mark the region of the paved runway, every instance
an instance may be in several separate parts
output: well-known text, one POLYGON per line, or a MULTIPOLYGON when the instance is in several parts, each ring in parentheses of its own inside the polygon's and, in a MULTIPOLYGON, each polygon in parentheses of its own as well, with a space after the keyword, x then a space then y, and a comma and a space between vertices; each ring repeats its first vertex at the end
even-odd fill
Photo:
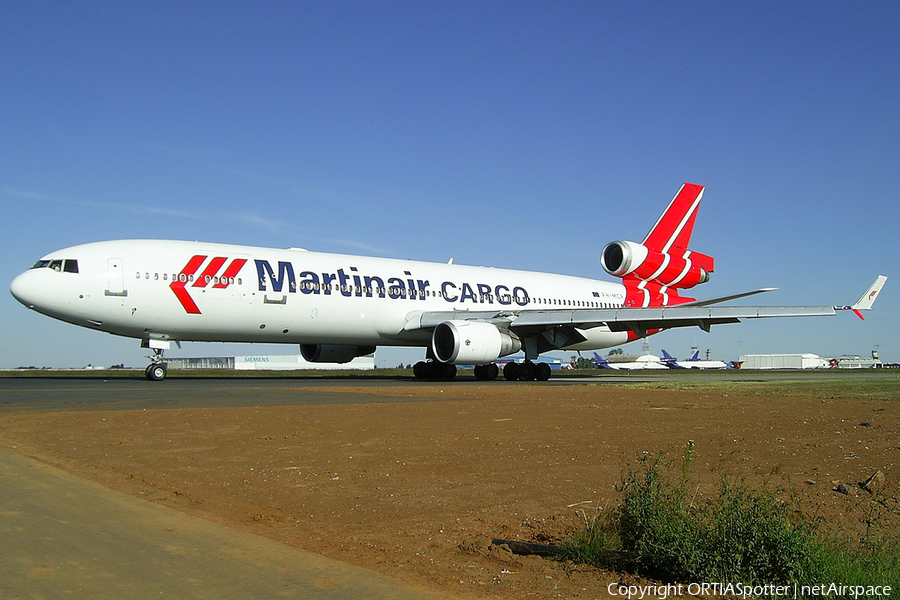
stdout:
POLYGON ((437 390, 434 396, 401 397, 365 392, 380 387, 427 387, 481 385, 507 386, 512 390, 516 386, 591 383, 640 382, 640 378, 634 375, 607 376, 590 378, 562 378, 545 383, 496 381, 487 383, 478 381, 472 376, 459 378, 452 382, 434 382, 418 381, 411 378, 357 377, 287 377, 283 378, 205 377, 172 377, 160 382, 147 381, 141 374, 130 378, 105 378, 101 376, 24 378, 0 377, 0 412, 107 410, 132 410, 136 409, 306 405, 352 403, 428 402, 442 399, 437 390), (354 394, 343 393, 348 388, 354 388, 354 394))
POLYGON ((11 451, 0 448, 0 597, 5 599, 82 598, 118 600, 160 598, 238 600, 286 598, 356 600, 363 598, 409 600, 449 598, 366 570, 196 518, 107 489, 11 451))
POLYGON ((823 381, 836 378, 898 378, 900 374, 897 370, 885 369, 858 371, 745 371, 732 369, 715 371, 684 371, 624 372, 598 371, 597 375, 577 377, 557 377, 545 383, 496 381, 480 382, 471 376, 458 378, 452 382, 426 382, 400 377, 301 377, 289 376, 282 378, 208 377, 192 377, 181 375, 158 382, 149 382, 139 373, 129 378, 105 378, 101 376, 17 378, 0 376, 0 412, 76 410, 131 410, 135 409, 305 405, 351 403, 380 403, 442 400, 438 390, 442 386, 469 386, 486 385, 508 387, 512 394, 516 386, 638 383, 659 382, 814 380, 823 381), (401 397, 366 393, 366 390, 387 386, 430 387, 436 389, 434 397, 401 397), (354 388, 354 394, 341 393, 336 388, 354 388))
MULTIPOLYGON (((365 388, 386 385, 406 385, 402 380, 330 379, 280 379, 208 378, 171 378, 161 382, 150 382, 142 377, 105 379, 97 377, 71 378, 0 378, 0 412, 79 410, 130 410, 139 409, 301 405, 368 402, 377 403, 405 401, 409 399, 358 392, 351 395, 334 392, 335 387, 365 388)), ((408 385, 424 385, 411 380, 408 385)), ((428 401, 430 397, 416 400, 428 401)))

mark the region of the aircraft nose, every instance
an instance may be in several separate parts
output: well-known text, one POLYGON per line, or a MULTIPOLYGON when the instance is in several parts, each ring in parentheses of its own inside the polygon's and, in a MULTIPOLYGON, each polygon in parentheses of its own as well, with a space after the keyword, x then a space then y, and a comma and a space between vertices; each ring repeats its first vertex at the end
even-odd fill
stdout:
POLYGON ((28 308, 34 308, 36 292, 37 290, 32 271, 26 271, 15 278, 10 285, 10 291, 14 298, 28 308))

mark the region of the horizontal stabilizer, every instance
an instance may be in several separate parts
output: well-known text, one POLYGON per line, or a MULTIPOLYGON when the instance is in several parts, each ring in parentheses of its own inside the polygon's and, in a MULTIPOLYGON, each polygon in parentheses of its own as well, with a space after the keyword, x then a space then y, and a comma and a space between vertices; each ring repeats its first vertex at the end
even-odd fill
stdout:
POLYGON ((695 301, 680 305, 683 306, 707 306, 725 302, 758 294, 776 290, 779 288, 762 288, 760 289, 754 290, 726 296, 722 296, 703 300, 695 301))

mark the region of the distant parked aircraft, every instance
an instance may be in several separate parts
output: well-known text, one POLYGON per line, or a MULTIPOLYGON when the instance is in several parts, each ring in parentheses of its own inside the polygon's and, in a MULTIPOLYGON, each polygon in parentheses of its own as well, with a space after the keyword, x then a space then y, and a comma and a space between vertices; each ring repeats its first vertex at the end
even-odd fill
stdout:
POLYGON ((728 367, 728 364, 722 361, 714 360, 701 360, 699 357, 699 350, 695 351, 689 359, 682 361, 675 359, 664 350, 662 350, 664 356, 663 360, 669 368, 684 369, 723 369, 728 367))
POLYGON ((660 369, 664 370, 670 368, 659 357, 648 354, 632 357, 625 355, 619 355, 611 360, 609 357, 604 358, 600 354, 595 352, 593 357, 599 368, 617 370, 635 370, 660 369))

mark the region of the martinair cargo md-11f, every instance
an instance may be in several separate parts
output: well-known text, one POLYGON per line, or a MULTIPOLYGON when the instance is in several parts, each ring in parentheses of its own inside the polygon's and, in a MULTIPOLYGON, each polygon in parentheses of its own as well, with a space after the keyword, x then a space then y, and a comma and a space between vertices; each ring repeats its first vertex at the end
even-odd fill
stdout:
POLYGON ((704 188, 685 183, 642 243, 619 241, 606 245, 600 261, 606 272, 623 280, 616 283, 553 274, 425 262, 184 241, 134 240, 97 242, 49 253, 11 283, 11 294, 24 305, 45 315, 87 328, 138 339, 154 353, 145 375, 155 381, 167 376, 163 352, 175 341, 299 343, 303 357, 310 362, 343 363, 375 351, 376 346, 426 346, 426 360, 414 365, 417 379, 453 379, 458 364, 474 366, 477 379, 497 379, 496 359, 524 350, 526 362, 506 364, 503 377, 513 380, 548 380, 551 367, 534 360, 551 350, 593 350, 620 345, 669 328, 696 326, 708 331, 715 324, 736 323, 745 318, 835 315, 837 310, 869 310, 887 278, 880 276, 854 306, 786 307, 715 307, 719 303, 770 290, 763 289, 701 301, 679 295, 681 291, 707 281, 715 263, 712 257, 687 249, 704 188))

